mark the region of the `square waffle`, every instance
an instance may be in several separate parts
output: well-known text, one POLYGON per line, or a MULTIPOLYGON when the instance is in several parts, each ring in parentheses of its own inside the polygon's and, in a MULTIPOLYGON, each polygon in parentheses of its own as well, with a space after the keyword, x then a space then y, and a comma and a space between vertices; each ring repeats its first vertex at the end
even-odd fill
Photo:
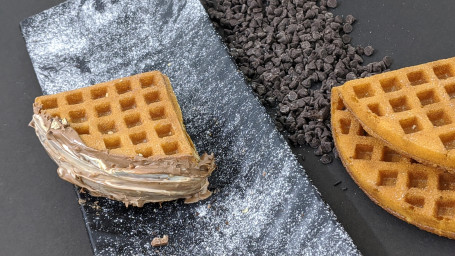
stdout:
POLYGON ((365 78, 346 82, 339 90, 342 98, 347 107, 364 127, 367 132, 383 141, 391 148, 420 162, 434 166, 438 166, 453 172, 455 172, 455 58, 450 58, 420 65, 401 69, 365 78))
POLYGON ((180 109, 168 78, 158 71, 153 71, 94 85, 88 87, 52 95, 37 97, 34 102, 42 105, 42 110, 51 115, 63 119, 75 130, 86 145, 97 150, 107 150, 112 154, 133 157, 138 155, 143 157, 158 156, 171 156, 191 155, 197 157, 197 153, 191 140, 185 130, 180 109))
POLYGON ((380 140, 369 135, 355 117, 346 108, 339 96, 339 88, 332 88, 332 99, 331 122, 334 141, 342 161, 350 175, 363 191, 377 204, 393 215, 424 230, 454 239, 455 235, 455 175, 436 168, 431 167, 418 163, 412 159, 404 156, 393 150, 380 140))
POLYGON ((208 189, 208 177, 215 168, 214 156, 205 153, 200 157, 185 129, 181 111, 169 80, 166 76, 157 71, 153 71, 98 84, 84 88, 36 98, 34 106, 34 115, 30 125, 34 128, 38 138, 50 156, 59 166, 57 173, 61 178, 89 191, 93 196, 102 196, 121 201, 128 205, 142 206, 146 203, 168 201, 184 198, 186 203, 193 203, 208 197, 212 194, 208 189))

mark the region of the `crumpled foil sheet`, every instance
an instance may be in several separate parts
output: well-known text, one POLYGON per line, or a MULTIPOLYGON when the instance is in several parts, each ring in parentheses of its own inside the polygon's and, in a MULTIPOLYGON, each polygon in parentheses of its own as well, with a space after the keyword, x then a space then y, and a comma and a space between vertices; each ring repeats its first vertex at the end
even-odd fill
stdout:
POLYGON ((91 0, 78 0, 66 2, 23 21, 21 27, 38 80, 45 94, 52 94, 147 71, 159 70, 169 76, 183 111, 187 129, 200 153, 211 152, 215 154, 218 167, 210 179, 210 189, 216 193, 207 200, 195 204, 185 205, 180 201, 157 204, 147 204, 144 208, 124 207, 121 203, 102 198, 97 198, 78 192, 82 210, 95 255, 147 255, 152 254, 183 255, 355 255, 359 253, 352 241, 310 182, 283 138, 276 130, 270 118, 248 87, 213 28, 201 4, 196 0, 181 1, 151 0, 147 1, 91 0), (149 244, 153 237, 169 235, 169 246, 154 248, 149 244))

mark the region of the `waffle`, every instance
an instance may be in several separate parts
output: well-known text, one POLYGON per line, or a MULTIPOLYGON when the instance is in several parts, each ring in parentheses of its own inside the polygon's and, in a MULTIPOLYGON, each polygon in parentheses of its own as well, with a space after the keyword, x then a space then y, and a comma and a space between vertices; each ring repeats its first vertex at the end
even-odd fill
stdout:
POLYGON ((339 88, 332 88, 332 127, 335 144, 344 165, 351 176, 363 191, 377 204, 393 215, 424 230, 454 239, 455 235, 455 176, 442 170, 424 165, 402 155, 391 149, 378 139, 368 135, 352 113, 347 111, 339 96, 339 88))
POLYGON ((180 109, 168 78, 157 70, 83 88, 53 95, 47 95, 36 98, 35 103, 42 105, 42 109, 48 114, 59 117, 65 121, 75 130, 86 145, 97 150, 108 150, 110 154, 133 157, 138 155, 143 157, 160 156, 186 156, 190 155, 199 158, 191 140, 185 130, 180 109))
POLYGON ((349 81, 340 87, 340 94, 347 107, 365 128, 368 133, 382 140, 391 148, 420 162, 433 166, 438 166, 453 172, 455 172, 455 58, 451 58, 389 72, 362 79, 349 81))

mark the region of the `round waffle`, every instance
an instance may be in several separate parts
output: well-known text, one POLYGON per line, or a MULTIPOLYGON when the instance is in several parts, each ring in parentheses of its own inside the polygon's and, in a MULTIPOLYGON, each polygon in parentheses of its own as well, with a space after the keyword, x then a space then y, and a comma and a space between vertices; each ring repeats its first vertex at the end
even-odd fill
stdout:
POLYGON ((454 239, 455 235, 455 176, 442 170, 421 164, 396 152, 387 146, 381 140, 368 135, 358 121, 346 108, 339 96, 339 88, 332 88, 332 123, 333 137, 342 162, 353 179, 366 194, 377 204, 393 215, 424 230, 454 239))
POLYGON ((451 58, 389 72, 362 79, 352 80, 340 87, 340 94, 346 106, 354 115, 369 133, 385 142, 388 146, 401 153, 429 165, 441 167, 450 171, 455 171, 455 58, 451 58))

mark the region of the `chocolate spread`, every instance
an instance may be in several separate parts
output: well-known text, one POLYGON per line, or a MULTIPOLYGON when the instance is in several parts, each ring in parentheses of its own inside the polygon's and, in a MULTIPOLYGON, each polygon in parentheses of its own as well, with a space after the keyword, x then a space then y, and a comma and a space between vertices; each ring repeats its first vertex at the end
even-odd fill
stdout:
POLYGON ((34 128, 39 139, 50 156, 58 165, 58 175, 63 179, 87 190, 94 196, 102 196, 124 202, 126 206, 131 205, 142 207, 145 203, 169 201, 181 198, 185 198, 185 203, 193 203, 208 197, 212 194, 208 189, 208 178, 216 166, 213 154, 209 155, 204 153, 199 160, 192 156, 152 156, 147 158, 140 156, 130 157, 112 154, 107 150, 97 150, 86 146, 81 139, 76 131, 68 125, 65 119, 61 120, 57 117, 52 117, 41 110, 41 106, 34 104, 34 114, 30 126, 34 128))

